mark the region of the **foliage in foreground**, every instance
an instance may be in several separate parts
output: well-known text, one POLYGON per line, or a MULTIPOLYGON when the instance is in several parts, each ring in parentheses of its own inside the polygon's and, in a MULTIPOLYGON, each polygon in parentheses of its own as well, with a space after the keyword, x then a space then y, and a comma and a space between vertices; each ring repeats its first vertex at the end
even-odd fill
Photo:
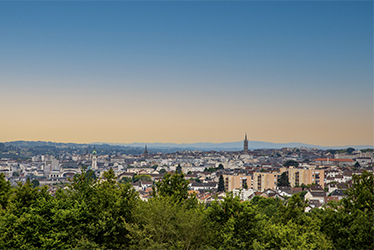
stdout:
POLYGON ((315 209, 308 213, 303 212, 307 203, 298 195, 293 196, 285 203, 278 199, 267 199, 257 196, 250 202, 242 202, 228 193, 223 202, 213 202, 207 207, 198 203, 196 197, 188 195, 188 182, 181 173, 167 174, 163 182, 158 182, 149 201, 142 201, 130 184, 116 183, 114 173, 112 169, 104 174, 105 179, 95 179, 85 172, 76 176, 69 187, 59 190, 53 197, 45 187, 35 186, 28 182, 12 188, 3 175, 0 175, 0 249, 8 248, 31 249, 40 248, 119 249, 373 249, 373 233, 374 181, 372 173, 365 172, 360 176, 354 176, 353 187, 347 192, 348 196, 338 204, 332 204, 324 209, 315 209))

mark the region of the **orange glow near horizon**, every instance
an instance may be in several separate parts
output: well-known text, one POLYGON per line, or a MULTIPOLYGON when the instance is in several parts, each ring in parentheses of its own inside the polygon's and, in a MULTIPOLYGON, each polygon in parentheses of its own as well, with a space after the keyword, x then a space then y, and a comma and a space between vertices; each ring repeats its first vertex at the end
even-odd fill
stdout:
POLYGON ((332 114, 314 109, 302 109, 299 113, 296 107, 289 106, 287 112, 282 112, 283 107, 274 108, 270 105, 261 107, 235 109, 234 105, 222 103, 190 102, 182 100, 178 102, 161 100, 153 99, 145 103, 139 102, 135 99, 118 100, 112 103, 110 99, 96 101, 92 98, 86 98, 82 97, 80 101, 74 100, 66 101, 66 97, 45 98, 41 102, 34 98, 25 98, 26 104, 19 101, 13 102, 10 107, 11 100, 1 99, 0 104, 5 108, 0 119, 2 132, 0 137, 0 141, 29 140, 35 141, 39 140, 46 141, 85 143, 98 142, 121 143, 144 142, 148 143, 157 142, 184 143, 211 142, 215 143, 237 141, 242 140, 247 131, 249 140, 279 143, 299 142, 324 146, 355 145, 373 145, 373 119, 364 115, 354 114, 355 119, 347 119, 349 113, 354 111, 347 111, 343 114, 332 114), (277 112, 271 113, 271 108, 277 112))

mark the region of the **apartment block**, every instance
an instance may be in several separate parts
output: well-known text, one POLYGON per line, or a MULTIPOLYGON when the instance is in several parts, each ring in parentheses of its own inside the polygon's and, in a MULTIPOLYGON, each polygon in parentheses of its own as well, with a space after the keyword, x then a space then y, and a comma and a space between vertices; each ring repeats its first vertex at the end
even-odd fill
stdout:
POLYGON ((229 191, 233 191, 236 189, 243 189, 245 184, 243 183, 247 183, 247 187, 250 188, 251 188, 252 176, 243 174, 240 174, 236 175, 223 175, 224 180, 225 184, 225 190, 231 192, 229 191))
POLYGON ((286 172, 288 172, 289 181, 292 188, 293 187, 303 184, 307 185, 310 184, 314 183, 318 185, 321 185, 324 189, 324 179, 325 171, 323 170, 311 169, 303 169, 290 167, 288 168, 281 168, 281 173, 286 172))
POLYGON ((257 191, 261 192, 267 189, 271 189, 275 190, 277 186, 277 181, 279 176, 279 172, 253 172, 255 173, 244 175, 246 174, 230 175, 223 175, 225 183, 225 187, 226 191, 233 191, 236 189, 243 189, 246 183, 248 188, 257 191))
POLYGON ((254 172, 253 175, 253 182, 251 186, 253 189, 259 191, 257 192, 262 192, 267 189, 269 189, 276 190, 278 178, 280 174, 279 172, 254 172))

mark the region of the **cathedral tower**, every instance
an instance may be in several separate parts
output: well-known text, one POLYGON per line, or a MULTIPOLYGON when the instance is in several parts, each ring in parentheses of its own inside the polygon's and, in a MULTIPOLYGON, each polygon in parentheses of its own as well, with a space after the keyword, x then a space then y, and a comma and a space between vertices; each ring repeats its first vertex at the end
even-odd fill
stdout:
POLYGON ((246 153, 248 152, 248 146, 247 133, 245 133, 244 145, 243 152, 246 153))
POLYGON ((149 158, 148 157, 147 145, 145 145, 144 156, 145 159, 149 158))

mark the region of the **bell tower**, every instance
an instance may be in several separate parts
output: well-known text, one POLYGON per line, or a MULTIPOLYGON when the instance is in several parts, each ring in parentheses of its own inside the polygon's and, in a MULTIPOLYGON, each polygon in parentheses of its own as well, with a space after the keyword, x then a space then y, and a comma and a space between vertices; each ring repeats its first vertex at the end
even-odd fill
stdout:
POLYGON ((248 153, 248 146, 247 133, 245 133, 244 146, 243 151, 244 153, 248 153))
POLYGON ((147 145, 145 145, 144 156, 145 160, 146 159, 148 158, 148 154, 147 145))

